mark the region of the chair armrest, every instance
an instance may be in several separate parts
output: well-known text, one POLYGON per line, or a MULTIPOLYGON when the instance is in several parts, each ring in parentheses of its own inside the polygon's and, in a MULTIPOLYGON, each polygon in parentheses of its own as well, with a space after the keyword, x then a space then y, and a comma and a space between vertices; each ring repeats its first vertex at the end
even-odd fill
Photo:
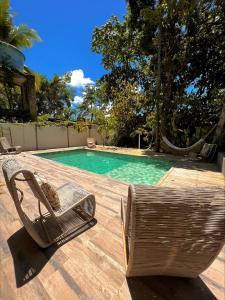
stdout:
POLYGON ((121 198, 121 222, 123 226, 123 228, 126 222, 126 217, 125 212, 126 214, 125 209, 124 200, 125 199, 121 198))

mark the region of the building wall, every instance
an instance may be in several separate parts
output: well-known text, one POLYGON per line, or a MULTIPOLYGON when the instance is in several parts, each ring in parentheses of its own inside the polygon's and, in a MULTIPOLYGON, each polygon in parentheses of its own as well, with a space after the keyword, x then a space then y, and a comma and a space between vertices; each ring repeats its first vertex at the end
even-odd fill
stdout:
POLYGON ((102 144, 102 140, 101 136, 96 129, 92 129, 80 132, 72 127, 58 126, 38 126, 34 124, 26 123, 19 123, 21 124, 13 123, 0 123, 0 127, 2 130, 3 135, 7 137, 8 141, 13 145, 21 145, 24 151, 33 150, 51 149, 68 147, 83 146, 87 146, 87 137, 92 137, 96 139, 97 144, 102 144))

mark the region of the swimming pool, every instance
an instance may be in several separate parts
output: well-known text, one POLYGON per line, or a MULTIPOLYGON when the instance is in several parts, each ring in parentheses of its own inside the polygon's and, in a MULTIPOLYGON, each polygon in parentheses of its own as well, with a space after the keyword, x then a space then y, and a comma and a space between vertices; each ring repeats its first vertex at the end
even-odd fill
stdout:
POLYGON ((114 153, 92 150, 81 149, 77 150, 63 151, 58 152, 44 153, 36 154, 37 156, 58 162, 71 166, 86 170, 95 173, 100 174, 129 183, 138 184, 146 184, 155 185, 160 179, 174 164, 173 162, 167 160, 163 160, 155 159, 148 157, 114 153))

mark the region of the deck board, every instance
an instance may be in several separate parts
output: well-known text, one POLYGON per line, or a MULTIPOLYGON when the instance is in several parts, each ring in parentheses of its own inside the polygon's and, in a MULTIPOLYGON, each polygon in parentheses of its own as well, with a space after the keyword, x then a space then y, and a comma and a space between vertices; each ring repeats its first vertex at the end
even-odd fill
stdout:
MULTIPOLYGON (((1 257, 0 266, 0 299, 6 300, 11 299, 97 299, 182 299, 217 299, 224 300, 225 289, 224 285, 225 271, 225 248, 221 252, 211 266, 197 279, 191 279, 160 277, 135 278, 126 280, 124 273, 123 245, 120 220, 120 198, 127 196, 128 184, 100 175, 91 173, 75 168, 34 156, 29 153, 23 153, 16 156, 25 166, 44 174, 55 186, 59 186, 67 181, 76 182, 84 188, 95 194, 97 203, 96 216, 97 223, 86 231, 59 247, 53 246, 43 251, 36 245, 23 228, 18 216, 12 200, 7 191, 1 173, 0 180, 0 253, 1 257)), ((159 185, 176 186, 225 186, 224 177, 217 170, 216 166, 212 164, 185 162, 180 161, 177 165, 170 170, 160 181, 159 185)), ((38 204, 29 192, 24 206, 32 213, 38 204)))

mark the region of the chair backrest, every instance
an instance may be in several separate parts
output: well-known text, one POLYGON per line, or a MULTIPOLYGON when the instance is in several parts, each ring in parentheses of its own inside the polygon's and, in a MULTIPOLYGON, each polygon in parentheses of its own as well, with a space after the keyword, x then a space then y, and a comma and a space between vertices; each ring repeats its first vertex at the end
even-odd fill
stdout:
POLYGON ((200 155, 204 158, 209 158, 211 157, 212 159, 217 149, 217 145, 215 144, 211 144, 205 143, 203 146, 202 151, 201 149, 200 155))
POLYGON ((8 159, 3 162, 2 167, 3 172, 6 184, 11 195, 14 201, 17 205, 21 206, 21 201, 18 202, 19 198, 17 185, 17 181, 25 181, 29 186, 34 195, 40 202, 44 204, 47 209, 51 214, 54 213, 51 206, 46 198, 35 177, 33 172, 24 168, 23 167, 16 159, 8 159))
POLYGON ((95 144, 95 139, 93 138, 87 138, 87 143, 90 143, 95 144))
POLYGON ((225 189, 217 187, 208 188, 199 188, 195 187, 178 189, 160 186, 156 187, 136 185, 131 185, 129 188, 125 229, 125 233, 130 239, 129 246, 130 250, 128 259, 127 276, 158 275, 168 275, 190 277, 196 277, 208 267, 218 254, 225 242, 225 189))
POLYGON ((7 152, 8 149, 11 148, 11 147, 6 137, 0 137, 0 150, 3 152, 7 152))
POLYGON ((6 184, 13 200, 15 204, 17 211, 26 229, 33 238, 35 240, 40 244, 42 244, 41 240, 35 229, 33 222, 24 210, 22 203, 24 194, 23 191, 18 188, 17 182, 23 181, 28 184, 35 197, 39 200, 38 205, 39 213, 41 213, 40 208, 40 202, 44 205, 50 215, 55 216, 51 206, 45 196, 38 183, 37 182, 33 172, 23 168, 21 164, 17 160, 13 159, 8 159, 3 162, 2 167, 3 172, 6 184))
POLYGON ((87 138, 87 145, 89 148, 93 148, 96 147, 95 139, 93 138, 87 138))

